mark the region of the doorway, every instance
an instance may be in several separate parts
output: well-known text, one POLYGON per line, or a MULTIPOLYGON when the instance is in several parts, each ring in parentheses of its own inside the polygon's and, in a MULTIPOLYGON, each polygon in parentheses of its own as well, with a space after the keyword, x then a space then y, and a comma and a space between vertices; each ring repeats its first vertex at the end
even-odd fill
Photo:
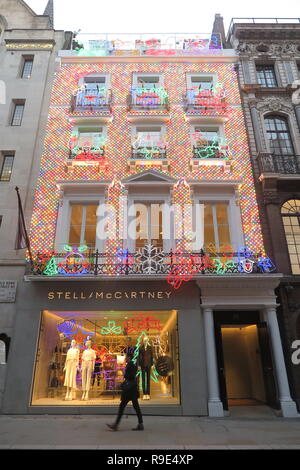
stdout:
POLYGON ((227 396, 229 406, 244 405, 258 405, 266 403, 266 395, 264 383, 263 372, 257 327, 254 323, 249 325, 223 325, 221 329, 224 363, 224 368, 227 396))

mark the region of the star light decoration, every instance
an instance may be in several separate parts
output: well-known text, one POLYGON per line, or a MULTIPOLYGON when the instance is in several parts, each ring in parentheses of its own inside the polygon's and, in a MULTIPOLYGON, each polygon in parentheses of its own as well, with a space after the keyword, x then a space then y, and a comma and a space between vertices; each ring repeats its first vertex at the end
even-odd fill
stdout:
MULTIPOLYGON (((76 166, 72 172, 72 182, 111 180, 115 179, 119 181, 128 176, 127 162, 131 155, 131 124, 126 100, 132 85, 132 74, 137 72, 164 74, 164 86, 168 94, 170 109, 130 110, 130 114, 136 118, 148 116, 164 116, 166 120, 166 131, 168 139, 168 157, 171 166, 163 172, 178 180, 182 178, 203 181, 242 181, 239 191, 239 200, 245 244, 255 252, 265 254, 251 166, 246 132, 236 73, 232 63, 193 63, 193 57, 189 57, 189 62, 163 62, 149 63, 127 62, 117 63, 117 57, 114 63, 101 63, 101 59, 97 64, 82 63, 78 64, 63 63, 56 75, 52 90, 39 178, 37 182, 30 234, 32 254, 49 252, 54 248, 59 202, 61 197, 57 182, 67 182, 71 176, 64 172, 64 163, 67 157, 65 150, 68 146, 73 126, 71 108, 71 95, 77 91, 79 78, 94 73, 111 74, 111 86, 113 94, 112 121, 107 124, 107 132, 109 140, 106 150, 107 159, 111 164, 106 172, 102 171, 98 174, 96 167, 76 166), (206 165, 191 169, 189 165, 192 154, 189 120, 178 97, 184 95, 187 89, 186 73, 206 73, 216 74, 226 93, 226 119, 224 126, 226 141, 230 147, 232 156, 232 166, 231 173, 224 173, 223 167, 206 165)), ((183 203, 190 201, 190 196, 184 188, 174 188, 172 202, 183 203)), ((106 251, 112 260, 121 244, 120 240, 107 240, 106 251)), ((103 116, 106 112, 85 110, 76 114, 76 119, 103 116)), ((107 195, 107 201, 116 207, 121 189, 113 188, 107 195)), ((107 272, 114 275, 113 262, 107 272)), ((184 243, 177 239, 177 246, 184 248, 184 243)), ((194 115, 205 116, 194 110, 194 115)), ((138 167, 137 172, 144 171, 143 167, 138 167)), ((118 214, 117 223, 121 222, 118 214)), ((118 225, 116 233, 120 234, 118 225)))

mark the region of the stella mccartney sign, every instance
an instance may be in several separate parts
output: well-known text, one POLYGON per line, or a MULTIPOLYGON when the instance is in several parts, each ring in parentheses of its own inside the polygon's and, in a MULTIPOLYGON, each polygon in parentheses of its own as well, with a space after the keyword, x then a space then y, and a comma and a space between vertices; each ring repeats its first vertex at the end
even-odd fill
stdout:
POLYGON ((128 299, 141 299, 168 300, 173 292, 171 291, 116 291, 112 292, 94 291, 86 292, 88 291, 52 291, 48 293, 48 300, 89 300, 93 299, 95 300, 128 299))

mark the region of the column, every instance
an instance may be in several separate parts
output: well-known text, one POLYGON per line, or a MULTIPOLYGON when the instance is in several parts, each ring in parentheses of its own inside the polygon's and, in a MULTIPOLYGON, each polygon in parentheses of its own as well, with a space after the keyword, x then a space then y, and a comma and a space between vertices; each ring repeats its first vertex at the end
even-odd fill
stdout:
POLYGON ((275 365, 276 375, 279 392, 279 400, 281 405, 282 415, 285 417, 299 417, 295 403, 290 396, 290 392, 286 369, 283 352, 280 334, 275 307, 267 307, 266 309, 268 326, 270 334, 271 339, 273 356, 275 365))
POLYGON ((217 367, 217 362, 215 342, 215 337, 213 316, 213 312, 211 308, 205 307, 203 311, 204 325, 205 341, 206 357, 206 361, 208 384, 208 411, 210 417, 224 417, 223 405, 220 399, 219 389, 219 385, 217 367))
POLYGON ((251 117, 253 128, 257 152, 259 153, 263 152, 263 149, 260 134, 260 129, 258 117, 258 113, 257 109, 255 105, 255 100, 250 100, 249 102, 251 117))

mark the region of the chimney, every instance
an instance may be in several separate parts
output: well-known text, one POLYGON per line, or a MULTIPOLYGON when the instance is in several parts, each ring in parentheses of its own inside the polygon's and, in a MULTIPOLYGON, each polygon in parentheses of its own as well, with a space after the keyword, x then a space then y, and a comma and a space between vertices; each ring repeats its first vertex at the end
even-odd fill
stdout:
POLYGON ((226 41, 224 25, 223 18, 220 14, 215 14, 215 17, 212 30, 212 34, 217 33, 218 35, 221 39, 223 47, 226 48, 226 41))

